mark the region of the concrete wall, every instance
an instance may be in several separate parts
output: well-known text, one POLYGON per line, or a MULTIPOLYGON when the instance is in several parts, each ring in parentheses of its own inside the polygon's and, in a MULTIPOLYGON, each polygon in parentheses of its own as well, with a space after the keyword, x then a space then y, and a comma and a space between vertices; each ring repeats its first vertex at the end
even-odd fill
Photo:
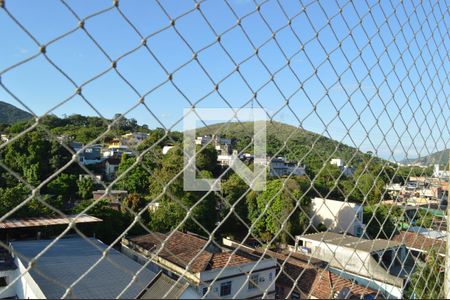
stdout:
POLYGON ((17 276, 24 274, 16 283, 16 294, 19 299, 46 299, 46 297, 32 277, 29 273, 25 273, 26 268, 25 267, 20 260, 16 256, 15 261, 18 268, 17 271, 17 276))
MULTIPOLYGON (((263 293, 267 290, 267 298, 273 299, 275 295, 276 261, 271 259, 263 259, 256 266, 252 275, 258 275, 259 277, 258 287, 253 289, 249 289, 249 282, 245 273, 248 273, 255 266, 255 262, 233 267, 227 267, 222 273, 219 278, 211 287, 211 289, 206 298, 211 299, 221 298, 224 299, 238 298, 239 299, 256 297, 261 298, 263 293), (221 283, 227 282, 232 281, 231 288, 231 294, 222 298, 220 295, 220 289, 221 283)), ((201 281, 208 283, 215 279, 221 271, 221 269, 217 269, 201 273, 201 281)), ((202 284, 200 287, 201 289, 207 286, 202 284)))
POLYGON ((12 298, 16 296, 17 292, 16 291, 16 283, 11 284, 19 275, 19 273, 15 270, 6 270, 4 271, 0 271, 0 277, 6 277, 6 281, 8 285, 10 284, 12 285, 8 287, 0 287, 0 299, 8 298, 12 298))
POLYGON ((322 223, 329 229, 327 230, 338 233, 341 232, 345 232, 358 237, 358 228, 363 228, 362 217, 362 207, 358 204, 316 197, 317 198, 312 199, 311 208, 311 217, 314 225, 316 226, 322 223))

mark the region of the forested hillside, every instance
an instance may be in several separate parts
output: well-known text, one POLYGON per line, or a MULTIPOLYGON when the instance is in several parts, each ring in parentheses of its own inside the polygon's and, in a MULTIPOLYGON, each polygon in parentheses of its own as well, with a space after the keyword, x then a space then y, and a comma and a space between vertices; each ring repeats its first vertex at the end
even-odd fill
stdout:
POLYGON ((0 101, 0 124, 10 124, 19 121, 30 119, 33 118, 31 114, 12 105, 8 103, 0 101))
MULTIPOLYGON (((356 165, 364 161, 371 159, 371 155, 362 152, 357 149, 326 137, 309 131, 286 124, 275 122, 266 122, 267 134, 267 155, 285 156, 289 159, 297 161, 301 160, 310 167, 316 169, 333 158, 342 158, 349 165, 356 165)), ((252 152, 252 147, 245 148, 249 145, 253 134, 253 122, 236 122, 234 123, 220 123, 197 129, 197 135, 210 135, 215 134, 233 139, 236 148, 239 150, 245 149, 245 152, 252 152)), ((372 157, 372 161, 380 161, 380 159, 372 157)))

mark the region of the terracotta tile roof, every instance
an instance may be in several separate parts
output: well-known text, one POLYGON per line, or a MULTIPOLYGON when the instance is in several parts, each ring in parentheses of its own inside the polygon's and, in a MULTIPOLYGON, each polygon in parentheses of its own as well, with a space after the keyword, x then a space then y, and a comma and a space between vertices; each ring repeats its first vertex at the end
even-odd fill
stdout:
MULTIPOLYGON (((335 298, 335 294, 347 287, 349 290, 355 297, 360 298, 364 295, 368 294, 372 294, 376 295, 377 291, 371 289, 364 286, 359 285, 347 279, 341 277, 334 273, 321 269, 317 273, 313 284, 311 290, 311 295, 317 298, 322 299, 326 299, 335 298)), ((382 295, 377 295, 378 298, 382 295)))
MULTIPOLYGON (((226 266, 234 266, 251 262, 251 259, 236 254, 232 255, 230 262, 227 264, 228 260, 232 253, 225 252, 213 253, 206 250, 201 250, 207 245, 207 241, 191 234, 183 233, 179 231, 175 231, 171 237, 167 240, 158 256, 175 264, 185 269, 192 260, 189 270, 194 273, 195 273, 218 268, 222 268, 226 266), (195 257, 198 253, 199 255, 195 257)), ((161 243, 170 235, 156 232, 155 232, 150 234, 134 237, 129 239, 132 243, 146 250, 153 251, 157 251, 160 247, 161 243)))
MULTIPOLYGON (((300 290, 305 294, 310 295, 319 299, 327 299, 334 298, 335 294, 345 287, 349 288, 353 295, 359 298, 364 295, 369 294, 377 294, 377 291, 371 289, 352 282, 322 268, 320 261, 312 259, 302 254, 293 253, 288 257, 289 254, 285 253, 276 252, 268 250, 266 254, 271 257, 276 258, 281 266, 284 262, 283 270, 276 283, 292 287, 295 281, 297 281, 296 289, 300 290)), ((253 254, 257 253, 262 254, 265 249, 254 249, 253 254)))
MULTIPOLYGON (((30 227, 51 226, 62 225, 66 225, 70 223, 76 216, 74 215, 70 215, 65 218, 61 217, 40 217, 28 218, 14 219, 10 219, 0 222, 0 229, 23 228, 30 227)), ((80 215, 75 222, 77 224, 84 223, 88 223, 101 222, 102 220, 98 218, 88 215, 80 215)))
POLYGON ((249 258, 235 254, 234 254, 227 252, 224 252, 220 253, 214 253, 211 259, 210 267, 208 268, 212 269, 216 269, 221 268, 240 265, 248 263, 250 263, 254 261, 249 258))
POLYGON ((398 242, 404 243, 407 248, 415 249, 427 252, 434 248, 437 252, 441 254, 445 254, 446 249, 445 240, 440 240, 428 238, 420 234, 413 232, 405 232, 403 231, 393 237, 393 241, 394 240, 398 242))

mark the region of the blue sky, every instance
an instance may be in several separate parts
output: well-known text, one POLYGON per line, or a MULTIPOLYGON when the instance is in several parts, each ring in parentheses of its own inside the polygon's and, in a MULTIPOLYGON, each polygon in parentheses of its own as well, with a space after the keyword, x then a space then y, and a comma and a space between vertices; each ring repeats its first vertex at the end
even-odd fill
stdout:
MULTIPOLYGON (((259 12, 255 8, 260 3, 248 0, 207 0, 200 3, 200 10, 195 9, 196 2, 188 0, 145 1, 141 0, 124 0, 119 2, 120 11, 111 6, 113 1, 67 1, 45 0, 41 1, 9 0, 6 4, 7 11, 31 33, 40 45, 45 45, 66 33, 71 32, 46 47, 46 55, 79 87, 99 74, 103 75, 83 86, 82 94, 101 115, 110 118, 116 113, 128 111, 145 94, 145 102, 158 121, 141 105, 127 115, 152 127, 173 127, 182 117, 183 109, 190 106, 188 99, 199 107, 241 107, 252 99, 254 91, 258 91, 254 106, 262 106, 276 120, 304 128, 388 158, 415 157, 448 148, 449 135, 448 70, 448 30, 449 18, 444 2, 402 3, 395 1, 357 1, 353 4, 345 1, 313 1, 270 0, 261 2, 259 12), (78 25, 79 21, 69 8, 80 18, 85 19, 85 30, 97 41, 98 47, 78 25), (128 85, 111 67, 111 60, 118 60, 117 70, 133 88, 128 85), (146 50, 139 35, 148 37, 146 50), (131 27, 120 13, 124 14, 135 28, 131 27), (214 85, 219 82, 219 93, 214 91, 214 85), (193 53, 197 53, 197 61, 192 60, 193 53), (170 26, 170 19, 175 19, 174 26, 170 26), (166 80, 172 73, 172 82, 166 80), (236 26, 239 17, 242 25, 236 26)), ((72 95, 76 87, 42 55, 6 72, 7 68, 39 53, 39 47, 12 19, 5 11, 0 9, 0 72, 2 84, 38 115, 42 115, 72 95)), ((76 113, 91 115, 97 114, 81 97, 77 96, 51 112, 61 116, 76 113)), ((0 100, 20 106, 18 102, 0 86, 0 100)), ((173 128, 181 130, 181 122, 173 128)))

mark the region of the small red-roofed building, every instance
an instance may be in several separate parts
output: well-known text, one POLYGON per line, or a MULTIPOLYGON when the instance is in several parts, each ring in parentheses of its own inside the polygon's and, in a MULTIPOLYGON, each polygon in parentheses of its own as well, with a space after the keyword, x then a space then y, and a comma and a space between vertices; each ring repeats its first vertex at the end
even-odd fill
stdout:
POLYGON ((187 282, 201 297, 210 298, 237 298, 241 299, 256 298, 275 298, 275 280, 277 264, 276 259, 266 258, 259 260, 255 257, 233 252, 194 234, 176 231, 165 234, 156 232, 145 235, 122 239, 122 252, 142 264, 152 261, 146 267, 155 272, 163 272, 167 275, 183 283, 187 282))

